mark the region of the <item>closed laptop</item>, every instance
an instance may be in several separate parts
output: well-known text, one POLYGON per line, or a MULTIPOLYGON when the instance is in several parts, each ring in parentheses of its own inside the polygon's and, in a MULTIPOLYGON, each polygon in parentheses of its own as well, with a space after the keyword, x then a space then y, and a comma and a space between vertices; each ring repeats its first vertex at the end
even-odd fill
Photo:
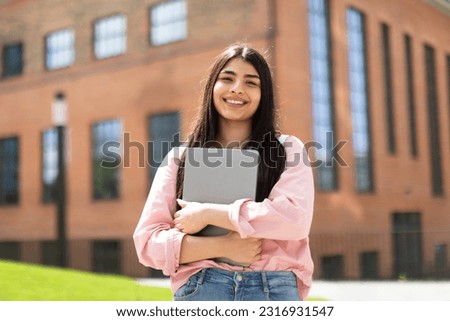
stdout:
MULTIPOLYGON (((259 161, 259 154, 257 150, 206 148, 187 148, 186 152, 183 191, 183 200, 206 203, 230 204, 240 199, 250 198, 254 200, 256 195, 257 177, 259 161)), ((219 227, 209 225, 204 229, 195 235, 202 236, 219 236, 228 233, 229 231, 219 227)), ((232 262, 222 258, 221 261, 236 265, 245 265, 236 262, 232 262)))

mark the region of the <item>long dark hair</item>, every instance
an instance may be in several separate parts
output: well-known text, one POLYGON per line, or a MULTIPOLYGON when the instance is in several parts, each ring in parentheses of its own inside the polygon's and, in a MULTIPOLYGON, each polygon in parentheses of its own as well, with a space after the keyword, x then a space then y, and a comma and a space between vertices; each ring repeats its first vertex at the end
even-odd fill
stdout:
MULTIPOLYGON (((250 63, 256 70, 260 78, 261 97, 259 105, 252 119, 251 136, 243 148, 254 149, 258 150, 260 155, 260 162, 258 170, 258 180, 256 196, 255 200, 259 202, 266 199, 285 168, 286 160, 285 150, 277 139, 276 120, 277 113, 275 108, 272 78, 269 66, 263 56, 254 49, 245 44, 237 44, 229 47, 217 57, 210 70, 204 90, 201 108, 195 126, 186 143, 186 147, 207 147, 217 141, 219 126, 219 117, 213 102, 213 89, 219 74, 226 64, 232 59, 238 58, 250 63)), ((184 157, 182 157, 178 171, 177 180, 177 198, 182 198, 184 171, 184 157)))

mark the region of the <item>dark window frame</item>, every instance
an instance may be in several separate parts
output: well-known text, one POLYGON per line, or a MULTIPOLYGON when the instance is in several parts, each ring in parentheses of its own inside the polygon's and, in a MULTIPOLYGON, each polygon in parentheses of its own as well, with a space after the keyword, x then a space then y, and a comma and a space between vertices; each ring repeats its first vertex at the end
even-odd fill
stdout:
POLYGON ((385 109, 386 125, 387 145, 389 154, 395 154, 396 152, 395 118, 394 107, 394 99, 393 97, 394 93, 393 89, 392 70, 392 65, 390 39, 390 28, 388 24, 382 22, 381 26, 382 42, 383 74, 384 81, 385 99, 385 109))
POLYGON ((23 74, 24 61, 23 56, 24 50, 24 46, 22 42, 17 42, 4 45, 2 51, 2 78, 4 79, 19 76, 23 74), (15 49, 18 48, 20 54, 17 61, 14 59, 10 60, 12 53, 8 52, 15 49))
POLYGON ((1 138, 0 141, 0 206, 14 206, 19 204, 20 200, 20 182, 19 178, 20 164, 20 142, 19 137, 15 136, 13 137, 1 138), (8 142, 15 143, 15 155, 11 155, 11 152, 5 152, 5 144, 10 143, 8 142), (8 191, 7 189, 11 188, 11 183, 7 184, 6 179, 11 179, 15 181, 12 187, 12 191, 8 191), (7 155, 7 161, 5 166, 5 156, 3 155, 7 155), (13 164, 9 164, 12 160, 13 164))
POLYGON ((405 59, 406 76, 407 94, 407 103, 409 126, 409 137, 410 153, 412 157, 416 159, 418 156, 417 121, 416 118, 416 107, 414 85, 414 65, 413 60, 412 39, 409 34, 405 34, 404 37, 405 59))
POLYGON ((427 103, 429 136, 430 160, 431 172, 431 184, 433 196, 444 196, 443 176, 441 153, 440 122, 439 113, 438 90, 435 54, 434 48, 430 44, 425 44, 424 47, 425 69, 427 99, 427 103))

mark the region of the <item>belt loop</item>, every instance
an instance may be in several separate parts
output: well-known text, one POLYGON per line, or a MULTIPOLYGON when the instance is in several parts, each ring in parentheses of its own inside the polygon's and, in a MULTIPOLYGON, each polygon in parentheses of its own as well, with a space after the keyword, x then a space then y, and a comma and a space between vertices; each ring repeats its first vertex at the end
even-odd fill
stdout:
POLYGON ((202 284, 206 273, 208 269, 206 268, 204 269, 202 269, 200 273, 199 279, 198 280, 198 284, 202 284))
POLYGON ((267 280, 267 276, 265 271, 261 271, 261 274, 263 286, 263 290, 265 293, 269 293, 269 285, 267 280))

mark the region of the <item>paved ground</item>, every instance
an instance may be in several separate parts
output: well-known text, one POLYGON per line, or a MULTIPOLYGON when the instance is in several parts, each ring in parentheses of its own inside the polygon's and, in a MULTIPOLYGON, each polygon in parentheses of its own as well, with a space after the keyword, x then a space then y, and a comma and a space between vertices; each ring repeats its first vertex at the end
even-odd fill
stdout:
MULTIPOLYGON (((345 301, 366 300, 370 301, 389 300, 402 300, 409 301, 413 300, 424 301, 442 301, 440 300, 450 301, 450 281, 342 281, 338 282, 317 280, 313 282, 313 286, 310 292, 310 297, 315 297, 338 301, 340 300, 345 301)), ((169 287, 169 281, 166 279, 139 279, 138 282, 145 285, 169 287)))

